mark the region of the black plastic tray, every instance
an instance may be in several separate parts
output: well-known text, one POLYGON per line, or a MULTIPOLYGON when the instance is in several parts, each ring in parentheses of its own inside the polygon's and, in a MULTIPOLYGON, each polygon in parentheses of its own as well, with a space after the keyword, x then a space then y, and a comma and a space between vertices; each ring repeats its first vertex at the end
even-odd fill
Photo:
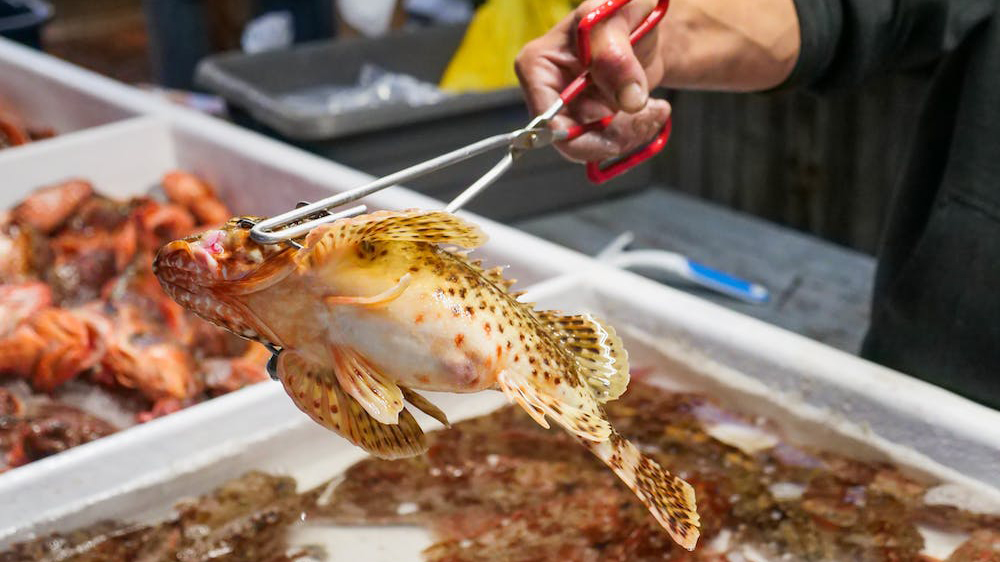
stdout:
POLYGON ((435 104, 416 107, 401 104, 367 108, 345 113, 305 111, 283 101, 284 95, 323 85, 351 85, 355 83, 363 64, 370 63, 393 72, 404 73, 426 82, 437 83, 463 37, 464 27, 447 26, 393 34, 377 39, 353 39, 315 43, 291 49, 254 54, 228 53, 209 57, 200 63, 195 77, 198 84, 220 95, 249 113, 252 117, 290 139, 303 141, 325 140, 447 117, 481 109, 520 103, 521 97, 517 89, 455 95, 435 104))

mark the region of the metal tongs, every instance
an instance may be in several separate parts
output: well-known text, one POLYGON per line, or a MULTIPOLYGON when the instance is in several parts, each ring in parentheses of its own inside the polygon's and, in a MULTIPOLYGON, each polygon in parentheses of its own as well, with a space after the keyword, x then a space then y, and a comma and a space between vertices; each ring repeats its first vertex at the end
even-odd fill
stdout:
MULTIPOLYGON (((552 130, 549 123, 560 111, 580 95, 592 82, 589 72, 585 71, 560 93, 559 99, 544 112, 532 119, 526 127, 508 133, 493 136, 386 176, 358 188, 312 203, 301 203, 296 209, 259 222, 246 224, 254 240, 263 244, 287 243, 298 247, 296 240, 318 226, 342 218, 360 215, 368 209, 362 204, 335 213, 332 209, 358 200, 380 190, 424 176, 478 155, 503 147, 507 148, 507 154, 492 168, 447 205, 447 212, 456 212, 482 191, 498 180, 525 152, 550 145, 555 142, 572 140, 589 131, 602 130, 610 124, 613 115, 565 130, 552 130)), ((671 132, 671 121, 667 120, 663 128, 649 144, 637 151, 609 162, 587 162, 587 176, 593 183, 601 183, 626 171, 656 154, 665 146, 671 132)), ((609 0, 581 19, 577 29, 578 54, 583 66, 589 66, 591 59, 590 31, 593 27, 619 10, 632 0, 609 0)), ((651 31, 665 15, 670 0, 659 0, 655 7, 629 36, 633 45, 651 31)))
MULTIPOLYGON (((255 223, 246 219, 243 226, 250 229, 252 238, 260 244, 287 244, 300 247, 296 240, 318 226, 343 218, 359 215, 367 211, 365 204, 338 211, 332 209, 358 200, 383 189, 427 175, 478 155, 503 147, 507 147, 507 153, 501 160, 448 204, 444 210, 454 213, 485 189, 497 181, 526 151, 550 145, 555 142, 572 140, 589 131, 602 130, 610 124, 613 115, 565 130, 552 130, 549 123, 558 113, 581 94, 592 82, 589 72, 585 71, 560 93, 559 99, 544 112, 533 119, 525 127, 511 132, 490 137, 386 176, 358 188, 311 203, 302 202, 293 210, 255 223)), ((587 162, 587 177, 594 183, 602 183, 628 170, 656 154, 665 146, 671 131, 669 119, 654 139, 641 149, 611 162, 587 162)), ((591 59, 590 31, 593 27, 619 10, 632 0, 609 0, 581 19, 577 29, 578 56, 584 66, 589 66, 591 59)), ((651 31, 665 15, 670 0, 658 0, 658 4, 630 34, 630 42, 634 44, 651 31)), ((282 349, 268 344, 272 356, 266 365, 270 378, 277 379, 277 360, 282 349)))

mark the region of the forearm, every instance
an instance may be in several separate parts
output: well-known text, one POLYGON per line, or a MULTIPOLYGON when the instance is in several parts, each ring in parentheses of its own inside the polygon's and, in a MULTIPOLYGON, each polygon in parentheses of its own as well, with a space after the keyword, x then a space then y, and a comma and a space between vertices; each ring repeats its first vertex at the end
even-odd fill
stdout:
POLYGON ((798 58, 800 47, 800 32, 798 18, 793 0, 673 0, 661 26, 660 48, 663 52, 663 86, 674 88, 731 91, 758 91, 773 88, 783 83, 791 73, 798 58))

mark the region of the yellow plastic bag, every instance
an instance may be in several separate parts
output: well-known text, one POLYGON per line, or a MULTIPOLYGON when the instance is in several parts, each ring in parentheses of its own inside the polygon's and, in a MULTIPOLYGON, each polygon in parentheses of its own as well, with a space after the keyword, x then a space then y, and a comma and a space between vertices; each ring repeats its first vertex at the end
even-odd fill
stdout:
POLYGON ((546 32, 573 10, 578 1, 570 0, 488 0, 476 13, 468 28, 461 44, 445 72, 440 83, 441 89, 455 92, 493 90, 516 86, 517 80, 513 65, 515 57, 525 44, 546 32))

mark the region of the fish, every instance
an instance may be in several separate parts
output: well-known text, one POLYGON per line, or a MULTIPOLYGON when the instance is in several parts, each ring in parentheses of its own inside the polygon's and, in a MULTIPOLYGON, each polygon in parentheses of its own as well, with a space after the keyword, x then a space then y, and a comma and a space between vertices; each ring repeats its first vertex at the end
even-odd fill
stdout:
POLYGON ((152 267, 166 293, 193 313, 238 335, 278 349, 277 376, 296 406, 315 421, 377 457, 393 459, 419 455, 427 450, 427 441, 407 404, 447 425, 447 415, 417 391, 467 393, 498 389, 546 429, 552 419, 612 469, 680 546, 692 550, 699 536, 699 519, 693 487, 661 466, 614 430, 601 404, 621 397, 629 382, 628 354, 614 328, 589 314, 566 315, 521 302, 500 268, 486 269, 467 252, 484 244, 487 236, 479 227, 444 211, 379 211, 318 226, 295 244, 259 244, 250 237, 249 226, 261 220, 257 217, 234 217, 222 227, 171 242, 159 250, 152 267))

